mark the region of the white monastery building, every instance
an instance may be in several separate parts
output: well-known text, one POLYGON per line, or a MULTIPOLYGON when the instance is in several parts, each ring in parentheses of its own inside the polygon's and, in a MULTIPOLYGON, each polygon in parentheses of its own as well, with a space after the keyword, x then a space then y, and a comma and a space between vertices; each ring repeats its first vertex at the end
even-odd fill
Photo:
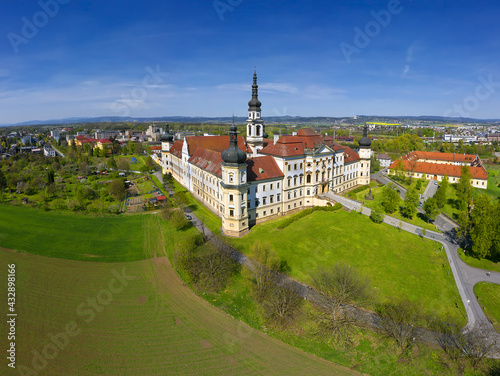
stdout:
POLYGON ((327 201, 320 196, 327 191, 339 193, 359 185, 370 184, 370 172, 371 141, 367 136, 367 128, 364 129, 364 136, 359 142, 360 147, 358 151, 339 144, 330 136, 321 136, 311 129, 302 129, 292 135, 285 135, 273 140, 269 140, 261 114, 261 103, 258 98, 257 74, 253 74, 252 97, 248 104, 247 138, 238 135, 236 125, 232 125, 228 136, 189 136, 175 141, 167 126, 165 132, 161 136, 162 147, 160 163, 164 173, 171 173, 174 178, 212 211, 222 219, 222 229, 225 235, 238 237, 247 233, 252 226, 259 222, 316 205, 326 205, 327 201))

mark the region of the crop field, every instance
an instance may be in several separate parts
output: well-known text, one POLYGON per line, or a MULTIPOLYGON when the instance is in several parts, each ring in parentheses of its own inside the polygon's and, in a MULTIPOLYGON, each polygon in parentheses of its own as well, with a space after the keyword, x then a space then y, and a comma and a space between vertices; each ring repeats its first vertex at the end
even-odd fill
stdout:
POLYGON ((149 240, 148 234, 155 234, 158 226, 156 217, 149 215, 106 217, 81 216, 51 212, 45 212, 30 208, 0 205, 0 246, 25 252, 47 256, 86 261, 110 262, 139 260, 151 257, 144 246, 149 240))
MULTIPOLYGON (((289 346, 247 326, 220 311, 196 295, 179 280, 166 257, 122 263, 104 263, 75 261, 14 252, 0 247, 0 264, 6 270, 8 264, 16 264, 16 307, 17 313, 16 340, 17 370, 6 367, 6 356, 0 362, 2 375, 18 375, 21 369, 28 375, 28 369, 39 371, 41 376, 150 375, 352 375, 357 373, 330 363, 289 346)), ((170 245, 175 239, 174 232, 165 224, 165 244, 161 235, 153 238, 147 246, 148 250, 164 251, 163 244, 170 245)), ((0 338, 7 338, 6 325, 1 325, 0 338)), ((2 294, 0 304, 6 308, 6 294, 2 294)))
POLYGON ((437 250, 441 247, 438 243, 427 240, 423 241, 416 236, 384 224, 376 225, 369 218, 354 212, 348 213, 341 210, 337 212, 315 212, 298 220, 282 230, 277 230, 277 224, 281 219, 271 221, 258 225, 245 237, 231 240, 232 244, 248 254, 251 246, 257 240, 271 243, 279 257, 286 260, 291 269, 291 276, 306 283, 311 283, 310 273, 320 266, 327 266, 340 261, 350 263, 370 279, 378 301, 383 301, 396 297, 406 298, 419 302, 427 311, 444 316, 449 315, 464 323, 465 312, 444 252, 437 250))

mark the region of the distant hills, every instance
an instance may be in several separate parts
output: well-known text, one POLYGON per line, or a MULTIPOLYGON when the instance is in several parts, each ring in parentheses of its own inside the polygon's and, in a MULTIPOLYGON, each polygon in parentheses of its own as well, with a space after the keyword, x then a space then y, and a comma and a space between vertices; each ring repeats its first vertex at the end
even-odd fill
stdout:
MULTIPOLYGON (((117 122, 161 122, 182 123, 229 123, 233 121, 233 117, 199 117, 177 116, 153 117, 131 117, 109 116, 103 116, 101 117, 72 117, 59 119, 41 120, 34 120, 11 124, 0 124, 1 127, 11 126, 61 125, 66 124, 94 123, 117 122)), ((451 117, 431 116, 393 116, 359 115, 356 122, 391 120, 396 120, 404 123, 406 121, 419 121, 443 123, 468 123, 483 124, 500 123, 500 119, 482 119, 451 117)), ((338 123, 342 121, 353 121, 353 117, 324 117, 320 116, 314 117, 288 116, 267 116, 263 119, 268 123, 279 123, 302 124, 306 123, 325 124, 331 124, 338 123)), ((235 117, 234 121, 240 123, 246 121, 246 117, 235 117)))

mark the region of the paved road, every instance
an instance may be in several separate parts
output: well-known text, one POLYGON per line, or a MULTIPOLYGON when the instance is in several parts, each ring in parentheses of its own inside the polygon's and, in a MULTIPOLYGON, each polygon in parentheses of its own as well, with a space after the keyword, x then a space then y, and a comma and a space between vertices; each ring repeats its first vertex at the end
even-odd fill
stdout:
MULTIPOLYGON (((443 246, 445 251, 462 300, 467 313, 468 319, 467 328, 472 328, 477 322, 486 322, 493 329, 481 308, 474 293, 474 285, 481 281, 485 281, 500 284, 500 273, 496 272, 487 272, 491 274, 488 276, 486 270, 474 268, 466 264, 459 258, 458 253, 459 245, 456 243, 454 231, 455 225, 443 216, 439 216, 436 224, 443 232, 443 234, 428 230, 425 236, 425 238, 440 242, 443 246)), ((385 216, 384 223, 397 227, 401 226, 402 230, 418 235, 422 235, 422 228, 410 224, 389 216, 385 216)), ((324 195, 348 208, 359 212, 361 204, 344 197, 329 192, 324 195)), ((371 212, 370 208, 362 207, 362 214, 369 216, 371 212)))
POLYGON ((58 154, 63 158, 65 157, 65 154, 64 154, 60 151, 53 145, 51 145, 52 147, 56 152, 58 154))

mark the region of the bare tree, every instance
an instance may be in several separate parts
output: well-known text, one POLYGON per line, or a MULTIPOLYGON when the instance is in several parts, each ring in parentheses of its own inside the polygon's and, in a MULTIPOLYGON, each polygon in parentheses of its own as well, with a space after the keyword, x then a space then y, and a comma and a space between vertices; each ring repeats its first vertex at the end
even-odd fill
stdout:
POLYGON ((351 305, 355 304, 361 306, 365 305, 370 299, 370 291, 368 279, 362 275, 351 265, 344 263, 338 263, 329 268, 322 267, 317 270, 311 275, 314 286, 321 296, 321 302, 319 306, 321 313, 318 317, 319 324, 323 333, 337 340, 348 342, 352 328, 359 320, 358 310, 351 305))
POLYGON ((456 322, 452 321, 436 323, 433 327, 435 338, 440 346, 446 353, 452 361, 457 362, 459 367, 463 369, 464 367, 459 360, 466 359, 470 363, 472 367, 477 367, 485 358, 494 354, 499 350, 498 333, 486 322, 477 323, 472 329, 463 328, 456 322))
POLYGON ((478 322, 473 328, 462 333, 460 339, 461 349, 464 357, 468 359, 473 367, 477 367, 482 360, 489 356, 498 352, 499 350, 499 338, 498 334, 488 322, 478 322))
POLYGON ((376 318, 376 326, 380 328, 387 336, 393 338, 396 342, 397 346, 403 351, 410 349, 413 345, 424 333, 418 325, 426 323, 426 317, 418 304, 406 299, 383 303, 378 307, 377 312, 380 316, 376 318))
POLYGON ((226 285, 230 277, 234 275, 238 271, 240 266, 225 252, 217 249, 209 243, 204 243, 197 251, 196 270, 199 271, 198 275, 198 279, 201 285, 211 291, 218 291, 226 285))
POLYGON ((249 267, 245 271, 252 283, 253 291, 258 301, 261 302, 266 295, 268 290, 279 272, 281 263, 270 244, 268 243, 255 242, 251 250, 251 257, 248 258, 249 267))
POLYGON ((303 301, 303 299, 300 294, 300 288, 298 284, 287 280, 282 279, 281 281, 275 281, 267 293, 263 303, 264 311, 266 318, 271 322, 283 327, 289 324, 296 315, 303 301))

